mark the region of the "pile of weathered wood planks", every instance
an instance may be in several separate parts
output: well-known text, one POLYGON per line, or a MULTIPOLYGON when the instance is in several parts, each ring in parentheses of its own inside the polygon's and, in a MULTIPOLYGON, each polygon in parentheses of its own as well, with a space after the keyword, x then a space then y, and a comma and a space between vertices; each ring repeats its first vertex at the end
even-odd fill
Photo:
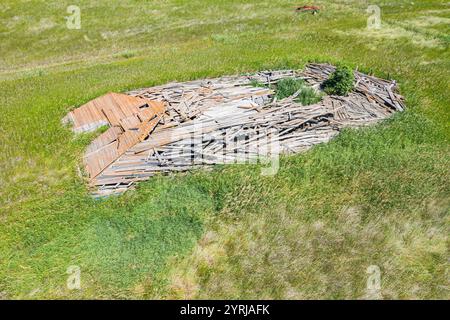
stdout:
POLYGON ((336 68, 327 64, 310 64, 302 71, 287 70, 260 72, 252 75, 224 77, 212 79, 175 83, 132 91, 127 94, 137 98, 165 103, 166 110, 156 127, 146 139, 134 145, 98 175, 90 181, 95 188, 95 194, 100 196, 125 191, 137 181, 144 180, 158 173, 184 171, 197 167, 226 163, 253 163, 264 158, 271 158, 282 153, 295 153, 303 151, 318 143, 327 142, 345 127, 356 127, 370 124, 386 118, 393 113, 404 109, 403 99, 397 92, 395 81, 387 81, 355 71, 355 89, 347 96, 326 96, 317 104, 304 106, 295 101, 296 95, 276 101, 272 88, 280 80, 286 78, 303 79, 314 88, 320 91, 320 85, 336 68))

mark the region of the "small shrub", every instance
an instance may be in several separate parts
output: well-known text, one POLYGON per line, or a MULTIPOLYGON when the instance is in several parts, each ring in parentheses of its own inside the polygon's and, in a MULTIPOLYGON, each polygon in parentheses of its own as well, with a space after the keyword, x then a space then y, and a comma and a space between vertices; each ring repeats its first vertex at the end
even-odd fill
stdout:
POLYGON ((324 91, 328 94, 332 95, 331 94, 343 96, 348 94, 352 90, 354 86, 354 78, 353 71, 349 67, 345 66, 338 66, 334 72, 330 76, 323 84, 324 91))
POLYGON ((295 101, 304 105, 308 105, 316 103, 320 101, 322 96, 318 93, 312 88, 306 85, 303 80, 299 79, 298 80, 290 78, 286 78, 288 79, 283 79, 278 82, 276 89, 276 98, 279 100, 291 96, 299 91, 298 95, 295 99, 295 101))
POLYGON ((276 89, 276 98, 279 100, 290 96, 297 92, 304 84, 303 80, 298 80, 291 78, 287 78, 279 81, 278 81, 276 89))

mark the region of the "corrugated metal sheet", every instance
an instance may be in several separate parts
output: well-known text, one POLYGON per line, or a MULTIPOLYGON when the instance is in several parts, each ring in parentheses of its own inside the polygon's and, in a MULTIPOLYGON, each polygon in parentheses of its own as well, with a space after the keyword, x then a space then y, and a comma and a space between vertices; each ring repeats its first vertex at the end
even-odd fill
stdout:
POLYGON ((126 151, 137 143, 144 140, 160 121, 165 110, 165 103, 116 93, 109 93, 85 104, 69 113, 65 119, 73 123, 73 130, 76 132, 86 132, 93 131, 104 125, 108 125, 111 127, 95 139, 88 147, 83 159, 85 166, 90 178, 93 179, 118 158, 126 151))

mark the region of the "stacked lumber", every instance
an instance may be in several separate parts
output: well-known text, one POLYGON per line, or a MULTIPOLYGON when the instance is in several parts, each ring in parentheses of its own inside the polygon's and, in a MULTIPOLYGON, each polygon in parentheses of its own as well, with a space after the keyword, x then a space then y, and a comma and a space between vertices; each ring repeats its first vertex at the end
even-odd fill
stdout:
POLYGON ((295 100, 297 93, 290 97, 279 100, 274 99, 274 91, 268 87, 285 78, 303 79, 319 91, 323 81, 336 69, 329 64, 310 64, 302 71, 287 70, 259 72, 251 75, 233 76, 168 84, 129 92, 129 96, 166 104, 166 109, 156 127, 148 137, 132 146, 94 178, 90 183, 96 188, 95 195, 102 196, 125 191, 138 181, 145 180, 156 174, 190 170, 199 167, 221 164, 254 163, 283 154, 302 152, 317 144, 329 141, 344 127, 357 127, 372 124, 388 117, 395 112, 404 110, 403 98, 397 93, 396 83, 355 72, 355 89, 347 96, 325 96, 318 104, 303 106, 295 100), (256 82, 266 86, 252 86, 256 82))

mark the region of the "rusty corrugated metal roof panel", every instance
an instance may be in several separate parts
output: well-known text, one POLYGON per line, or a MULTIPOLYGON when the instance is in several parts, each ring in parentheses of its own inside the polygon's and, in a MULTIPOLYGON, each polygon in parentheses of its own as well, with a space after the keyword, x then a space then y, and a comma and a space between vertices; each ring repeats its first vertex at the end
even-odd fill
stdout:
POLYGON ((126 151, 137 143, 144 140, 160 121, 165 109, 164 103, 117 93, 108 93, 85 104, 69 113, 66 119, 73 123, 73 130, 76 132, 86 132, 93 131, 104 125, 108 125, 111 127, 100 135, 89 145, 83 158, 86 170, 92 180, 126 151))
POLYGON ((78 132, 76 133, 94 131, 98 128, 104 125, 120 125, 120 119, 132 116, 140 112, 140 109, 146 105, 152 108, 159 108, 158 103, 149 100, 118 93, 109 93, 94 99, 74 110, 69 113, 67 117, 68 120, 73 123, 73 131, 78 132))

